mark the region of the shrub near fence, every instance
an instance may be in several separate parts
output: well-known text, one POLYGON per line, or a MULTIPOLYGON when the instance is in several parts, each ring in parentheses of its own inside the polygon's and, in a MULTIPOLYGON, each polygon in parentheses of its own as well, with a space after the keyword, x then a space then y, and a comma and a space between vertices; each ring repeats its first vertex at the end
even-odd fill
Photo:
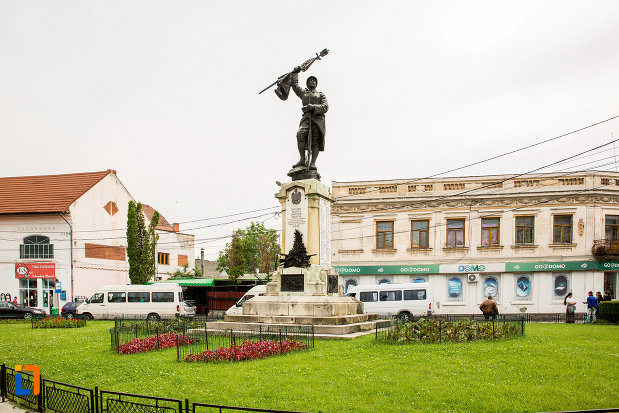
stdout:
POLYGON ((601 301, 598 308, 599 310, 598 320, 605 321, 613 323, 619 323, 619 301, 601 301))
POLYGON ((430 343, 448 341, 459 342, 477 340, 487 340, 505 338, 512 336, 524 336, 524 318, 496 321, 474 321, 463 318, 458 321, 446 321, 434 318, 420 318, 409 322, 398 322, 394 326, 383 329, 376 329, 375 339, 380 342, 391 343, 430 343))

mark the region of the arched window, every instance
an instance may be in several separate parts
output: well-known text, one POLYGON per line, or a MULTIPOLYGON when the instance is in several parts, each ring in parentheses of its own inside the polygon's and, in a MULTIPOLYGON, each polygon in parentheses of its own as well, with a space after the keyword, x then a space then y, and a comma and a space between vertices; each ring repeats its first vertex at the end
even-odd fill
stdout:
POLYGON ((49 237, 41 235, 32 235, 24 238, 23 243, 20 247, 20 259, 49 259, 54 258, 53 253, 53 244, 50 244, 50 240, 49 237))

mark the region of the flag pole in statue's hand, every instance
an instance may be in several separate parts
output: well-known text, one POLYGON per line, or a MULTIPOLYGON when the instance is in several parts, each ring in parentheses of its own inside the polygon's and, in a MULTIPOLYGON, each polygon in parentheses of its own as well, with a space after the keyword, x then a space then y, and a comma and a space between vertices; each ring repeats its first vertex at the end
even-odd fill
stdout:
MULTIPOLYGON (((307 60, 299 66, 303 72, 307 71, 312 64, 317 60, 321 60, 321 57, 325 56, 329 53, 329 49, 323 49, 320 53, 316 53, 316 57, 307 60)), ((259 92, 260 94, 277 84, 279 82, 283 80, 293 72, 289 72, 283 75, 282 75, 274 82, 259 92)))

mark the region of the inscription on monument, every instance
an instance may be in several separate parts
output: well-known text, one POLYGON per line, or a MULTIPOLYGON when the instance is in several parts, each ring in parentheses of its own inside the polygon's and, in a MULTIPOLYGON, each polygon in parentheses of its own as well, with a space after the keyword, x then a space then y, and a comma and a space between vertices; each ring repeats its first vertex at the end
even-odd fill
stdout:
POLYGON ((304 274, 281 274, 281 292, 304 292, 304 274))
POLYGON ((286 218, 285 223, 286 227, 285 231, 286 235, 285 240, 284 251, 287 252, 292 248, 294 239, 293 235, 297 229, 302 235, 305 243, 307 242, 308 226, 308 201, 305 192, 303 188, 295 188, 288 192, 286 203, 286 218))

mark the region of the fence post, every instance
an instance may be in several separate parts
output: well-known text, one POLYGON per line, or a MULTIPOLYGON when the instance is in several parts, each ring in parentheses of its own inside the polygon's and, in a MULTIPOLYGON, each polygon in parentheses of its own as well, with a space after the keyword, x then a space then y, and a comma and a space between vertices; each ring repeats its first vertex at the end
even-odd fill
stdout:
POLYGON ((158 327, 160 326, 157 326, 156 329, 156 340, 157 350, 159 350, 159 329, 158 327))
POLYGON ((189 403, 188 398, 185 398, 185 412, 188 413, 189 413, 189 403))
MULTIPOLYGON (((38 411, 42 413, 44 410, 44 384, 43 386, 44 381, 42 377, 40 375, 39 385, 40 387, 39 392, 37 396, 37 405, 38 411)), ((34 390, 34 379, 33 381, 33 392, 34 390)))
MULTIPOLYGON (((180 351, 179 340, 179 336, 180 335, 176 334, 176 338, 177 356, 177 362, 180 362, 180 351)), ((185 337, 184 334, 183 337, 185 337)))
POLYGON ((260 324, 259 327, 259 339, 262 340, 262 324, 260 324))
POLYGON ((204 328, 206 344, 206 350, 209 350, 209 346, 208 333, 207 323, 205 321, 204 328))
POLYGON ((313 323, 312 326, 312 332, 311 330, 312 338, 312 348, 315 348, 315 341, 314 343, 315 337, 315 331, 313 323))
POLYGON ((235 359, 236 360, 238 360, 236 344, 235 340, 235 336, 233 330, 231 329, 230 328, 231 340, 234 349, 235 359))
POLYGON ((6 387, 5 368, 5 364, 3 363, 0 368, 0 395, 3 403, 4 401, 5 403, 6 387))
POLYGON ((492 326, 493 338, 496 338, 495 333, 495 321, 493 318, 492 322, 492 326))
POLYGON ((442 343, 442 320, 439 320, 439 343, 442 343))
POLYGON ((279 340, 280 350, 280 354, 284 353, 283 352, 282 349, 282 333, 280 328, 279 333, 279 340))
POLYGON ((98 386, 95 386, 94 394, 95 404, 95 412, 98 413, 99 411, 99 393, 98 386))
POLYGON ((522 319, 521 322, 521 336, 525 335, 524 334, 524 319, 522 319))

